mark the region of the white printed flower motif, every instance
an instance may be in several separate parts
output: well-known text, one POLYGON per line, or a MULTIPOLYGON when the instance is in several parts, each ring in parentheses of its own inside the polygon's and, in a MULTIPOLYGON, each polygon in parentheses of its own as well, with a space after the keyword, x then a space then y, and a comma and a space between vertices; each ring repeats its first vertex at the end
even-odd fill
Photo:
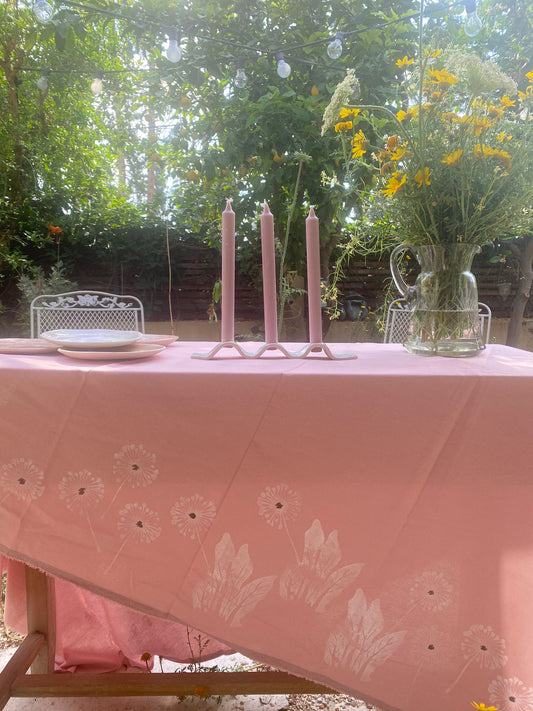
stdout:
POLYGON ((121 490, 126 484, 134 488, 139 487, 145 487, 152 483, 159 475, 159 471, 155 465, 156 461, 155 455, 147 451, 143 445, 127 444, 122 447, 120 451, 114 454, 114 459, 113 472, 119 484, 118 488, 102 517, 107 513, 115 501, 121 490))
POLYGON ((130 542, 137 544, 142 543, 150 543, 157 539, 161 533, 160 518, 158 513, 150 509, 143 503, 128 503, 119 513, 119 519, 117 525, 120 537, 123 542, 112 561, 104 572, 108 573, 127 543, 130 542))
POLYGON ((526 686, 518 677, 506 678, 499 676, 491 682, 488 689, 490 703, 496 705, 499 711, 533 711, 533 688, 526 686))
POLYGON ((288 523, 296 519, 300 513, 301 505, 301 498, 299 494, 291 490, 284 483, 273 487, 267 487, 259 496, 257 501, 260 516, 264 516, 267 523, 271 526, 280 530, 284 530, 288 538, 297 561, 300 565, 299 555, 288 527, 288 523))
POLYGON ((177 525, 178 529, 182 535, 198 540, 200 540, 200 535, 208 529, 212 522, 216 514, 216 507, 212 502, 208 501, 198 494, 190 497, 182 497, 175 503, 171 509, 172 524, 177 525))
POLYGON ((425 626, 417 629, 407 637, 405 647, 402 647, 402 656, 417 666, 418 670, 423 668, 429 670, 440 668, 441 669, 451 664, 455 655, 455 646, 452 641, 451 635, 433 626, 425 626))
POLYGON ((34 464, 32 460, 20 458, 14 458, 9 463, 4 465, 0 471, 0 487, 4 488, 6 492, 2 500, 10 493, 23 501, 30 502, 40 497, 44 491, 44 472, 34 464))
POLYGON ((310 528, 305 532, 304 541, 304 553, 301 561, 296 568, 287 568, 282 575, 280 581, 280 594, 283 599, 290 600, 302 599, 319 613, 326 610, 331 601, 338 597, 358 576, 363 566, 363 563, 356 563, 337 568, 342 558, 342 554, 338 541, 338 531, 332 531, 326 539, 321 522, 316 518, 310 528))
POLYGON ((373 600, 369 605, 363 592, 360 588, 348 603, 348 613, 344 622, 339 630, 330 634, 327 641, 324 656, 325 663, 336 668, 349 669, 363 681, 368 681, 375 669, 387 661, 402 643, 406 634, 405 630, 397 631, 383 634, 384 622, 379 599, 373 600))
POLYGON ((298 493, 292 491, 284 484, 273 487, 268 487, 259 495, 258 499, 259 515, 264 516, 269 525, 280 530, 286 528, 289 521, 293 521, 298 517, 301 506, 301 499, 298 493))
POLYGON ((452 603, 454 591, 453 587, 448 581, 442 573, 434 570, 427 570, 415 578, 410 590, 410 597, 412 605, 416 607, 421 607, 427 611, 440 611, 448 607, 452 603))
POLYGON ((206 612, 215 612, 232 627, 240 625, 244 617, 253 610, 272 588, 275 576, 267 576, 247 582, 253 572, 253 567, 246 543, 236 551, 229 533, 225 533, 215 548, 215 559, 213 571, 203 578, 193 591, 193 606, 206 612))
POLYGON ((451 686, 446 691, 450 691, 457 683, 472 663, 477 663, 480 668, 496 669, 504 666, 507 662, 507 657, 505 653, 505 640, 495 634, 490 626, 485 626, 477 624, 470 627, 464 634, 463 641, 461 647, 466 661, 465 665, 451 686))
POLYGON ((102 479, 95 476, 85 469, 79 472, 69 472, 59 483, 60 499, 64 501, 68 509, 76 513, 83 515, 86 519, 94 542, 99 553, 100 547, 95 534, 89 514, 89 511, 94 508, 102 501, 104 494, 104 485, 102 479))
POLYGON ((182 497, 175 503, 171 509, 172 524, 177 525, 179 531, 183 535, 197 540, 202 552, 208 571, 210 567, 201 536, 210 526, 216 515, 216 507, 212 502, 208 501, 198 494, 190 497, 182 497))

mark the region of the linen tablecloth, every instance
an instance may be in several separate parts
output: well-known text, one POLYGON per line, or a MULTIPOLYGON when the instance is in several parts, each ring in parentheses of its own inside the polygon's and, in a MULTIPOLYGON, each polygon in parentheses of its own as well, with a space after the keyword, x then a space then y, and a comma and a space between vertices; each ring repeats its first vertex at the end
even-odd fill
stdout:
POLYGON ((318 681, 388 709, 445 711, 467 709, 473 699, 504 711, 533 711, 533 528, 530 523, 533 500, 532 446, 533 354, 495 344, 471 359, 421 358, 407 354, 397 345, 347 344, 332 346, 335 351, 355 351, 358 360, 331 361, 316 353, 304 360, 286 360, 271 352, 257 360, 242 360, 229 350, 211 361, 191 360, 192 352, 207 352, 209 343, 177 343, 152 359, 134 362, 80 362, 58 355, 0 357, 0 552, 11 559, 27 562, 80 587, 138 611, 188 625, 256 659, 318 681))

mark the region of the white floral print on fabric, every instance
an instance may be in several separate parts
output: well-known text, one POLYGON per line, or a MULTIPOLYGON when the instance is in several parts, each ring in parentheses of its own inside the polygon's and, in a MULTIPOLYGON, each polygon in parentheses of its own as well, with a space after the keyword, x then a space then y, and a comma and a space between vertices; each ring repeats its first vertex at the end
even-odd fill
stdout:
POLYGON ((143 445, 127 444, 122 447, 119 452, 114 454, 114 459, 113 472, 119 485, 112 499, 102 517, 106 514, 114 503, 117 497, 124 486, 129 484, 132 488, 141 487, 145 487, 152 483, 159 475, 159 471, 155 465, 156 461, 155 455, 147 451, 143 445))
POLYGON ((280 594, 283 599, 290 600, 302 599, 319 613, 325 611, 330 603, 355 581, 363 567, 363 563, 356 563, 337 568, 342 558, 342 554, 338 541, 338 532, 334 529, 326 539, 320 520, 315 519, 310 528, 304 534, 304 551, 299 565, 295 568, 287 568, 283 573, 280 580, 280 594))
POLYGON ((210 567, 201 536, 204 533, 208 530, 216 515, 216 508, 213 502, 208 501, 198 494, 190 497, 182 497, 171 507, 171 518, 172 524, 177 526, 182 535, 198 540, 208 571, 210 571, 210 567))
POLYGON ((472 663, 476 663, 481 669, 495 669, 503 667, 507 662, 507 657, 505 653, 505 642, 502 638, 495 634, 490 626, 485 626, 477 624, 470 627, 464 634, 461 647, 466 663, 451 686, 446 691, 451 691, 472 663))
POLYGON ((119 517, 117 525, 122 544, 115 555, 113 559, 106 569, 105 573, 109 572, 127 543, 150 543, 157 539, 161 533, 160 518, 158 512, 151 510, 145 503, 128 503, 119 513, 119 517))
POLYGON ((329 666, 350 670, 363 681, 368 681, 375 669, 385 663, 402 643, 406 634, 405 629, 383 634, 384 622, 379 599, 374 600, 368 605, 363 591, 359 588, 348 604, 348 613, 344 622, 339 630, 330 634, 326 643, 324 659, 329 666))
POLYGON ((441 572, 433 570, 427 570, 415 578, 410 590, 411 603, 415 606, 419 606, 425 610, 430 611, 440 611, 450 606, 454 594, 454 590, 452 585, 441 572))
POLYGON ((267 523, 274 528, 285 531, 296 557, 297 562, 300 563, 298 552, 288 527, 288 523, 298 518, 301 508, 301 498, 299 494, 293 491, 285 484, 281 484, 276 486, 268 486, 259 496, 257 502, 258 503, 259 515, 264 517, 267 523))
POLYGON ((533 711, 533 688, 529 687, 516 677, 506 678, 499 676, 491 682, 488 688, 490 703, 495 705, 499 711, 533 711))
POLYGON ((91 509, 95 509, 102 500, 104 496, 104 484, 101 478, 95 476, 87 470, 83 470, 79 472, 68 472, 59 483, 59 487, 60 499, 64 501, 68 509, 85 517, 98 552, 100 552, 100 547, 93 528, 89 513, 91 509))
POLYGON ((457 645, 449 633, 441 630, 434 626, 425 626, 408 633, 400 653, 402 657, 412 663, 418 670, 423 669, 430 670, 447 668, 452 664, 457 650, 457 645))
POLYGON ((0 487, 4 489, 4 493, 0 501, 1 503, 10 493, 23 501, 30 502, 42 496, 44 489, 44 473, 32 460, 21 458, 14 458, 0 469, 0 487))
POLYGON ((215 548, 215 560, 213 570, 198 583, 193 592, 193 606, 206 612, 215 612, 232 627, 240 625, 244 617, 253 610, 260 601, 270 592, 275 579, 274 575, 260 578, 247 582, 253 572, 253 566, 248 550, 248 545, 244 544, 236 552, 230 533, 225 533, 215 548))

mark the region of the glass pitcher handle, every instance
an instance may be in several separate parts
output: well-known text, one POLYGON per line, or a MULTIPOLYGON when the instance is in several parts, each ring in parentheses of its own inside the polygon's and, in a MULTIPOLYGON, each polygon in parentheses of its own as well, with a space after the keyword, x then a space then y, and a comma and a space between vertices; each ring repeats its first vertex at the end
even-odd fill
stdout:
POLYGON ((404 298, 409 296, 413 289, 413 287, 409 286, 404 279, 399 267, 399 259, 404 252, 410 250, 411 248, 409 244, 400 244, 394 248, 390 256, 390 267, 392 276, 395 284, 398 290, 404 298))

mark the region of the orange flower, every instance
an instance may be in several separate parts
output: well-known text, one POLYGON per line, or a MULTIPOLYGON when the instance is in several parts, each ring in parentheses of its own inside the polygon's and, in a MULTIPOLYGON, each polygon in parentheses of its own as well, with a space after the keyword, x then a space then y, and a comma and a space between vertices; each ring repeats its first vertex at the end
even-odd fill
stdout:
POLYGON ((386 147, 389 152, 393 152, 398 148, 400 144, 400 140, 398 135, 393 135, 388 138, 388 139, 386 143, 386 147))

